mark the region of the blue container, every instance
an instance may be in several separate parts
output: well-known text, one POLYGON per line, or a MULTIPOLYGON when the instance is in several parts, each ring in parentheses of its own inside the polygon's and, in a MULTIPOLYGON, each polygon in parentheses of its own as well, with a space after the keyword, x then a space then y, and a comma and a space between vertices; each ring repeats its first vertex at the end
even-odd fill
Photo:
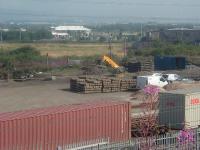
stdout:
POLYGON ((181 69, 185 69, 186 64, 186 60, 185 57, 181 57, 165 56, 155 56, 154 59, 154 69, 157 70, 172 70, 181 69))

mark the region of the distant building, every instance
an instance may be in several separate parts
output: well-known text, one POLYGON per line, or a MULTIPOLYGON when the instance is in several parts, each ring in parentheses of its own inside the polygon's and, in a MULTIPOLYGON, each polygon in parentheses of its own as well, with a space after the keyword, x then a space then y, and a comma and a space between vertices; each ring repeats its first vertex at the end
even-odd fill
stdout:
POLYGON ((54 31, 52 31, 52 36, 53 34, 54 38, 59 39, 64 39, 69 37, 69 34, 67 33, 62 33, 54 31))
POLYGON ((155 41, 155 40, 159 40, 160 36, 160 31, 152 31, 148 32, 146 36, 147 36, 147 39, 155 41))
POLYGON ((58 26, 56 27, 51 27, 52 31, 52 36, 53 34, 54 38, 59 39, 71 39, 76 40, 82 38, 87 38, 91 32, 91 29, 89 29, 83 26, 58 26))
POLYGON ((151 41, 152 40, 158 40, 170 42, 183 42, 196 44, 200 44, 200 29, 196 28, 192 29, 188 28, 171 28, 173 29, 161 30, 155 31, 151 31, 147 33, 147 39, 151 41))

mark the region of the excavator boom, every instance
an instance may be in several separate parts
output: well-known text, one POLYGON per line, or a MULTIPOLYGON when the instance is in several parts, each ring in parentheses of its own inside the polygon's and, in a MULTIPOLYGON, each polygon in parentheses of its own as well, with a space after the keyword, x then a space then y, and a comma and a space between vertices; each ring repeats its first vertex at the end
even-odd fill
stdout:
POLYGON ((116 69, 119 73, 122 73, 126 70, 124 68, 120 66, 114 61, 109 57, 105 55, 103 57, 103 61, 109 64, 112 68, 116 69))
POLYGON ((112 66, 112 67, 116 69, 120 67, 120 66, 109 57, 105 55, 103 57, 103 61, 107 63, 112 66))

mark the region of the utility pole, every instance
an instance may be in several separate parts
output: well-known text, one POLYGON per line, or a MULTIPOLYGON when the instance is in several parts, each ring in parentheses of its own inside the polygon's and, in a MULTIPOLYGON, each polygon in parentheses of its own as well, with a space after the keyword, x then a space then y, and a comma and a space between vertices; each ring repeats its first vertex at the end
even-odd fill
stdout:
POLYGON ((127 53, 127 46, 126 39, 127 41, 126 37, 127 38, 125 34, 124 43, 124 59, 126 57, 127 53))
POLYGON ((109 54, 111 59, 112 57, 112 50, 111 39, 112 41, 111 36, 113 35, 109 35, 109 54))
POLYGON ((141 22, 141 34, 140 41, 142 39, 143 35, 143 26, 141 22))
POLYGON ((19 31, 19 39, 21 42, 22 37, 21 33, 22 35, 21 30, 21 28, 19 31))
POLYGON ((183 26, 181 29, 181 43, 183 43, 183 26))
POLYGON ((2 44, 3 40, 2 30, 0 30, 1 34, 0 35, 0 40, 2 44))
POLYGON ((22 38, 22 32, 26 32, 27 30, 23 28, 20 28, 19 31, 19 39, 21 42, 22 38))
POLYGON ((46 57, 46 68, 48 72, 49 69, 49 56, 47 52, 46 57))

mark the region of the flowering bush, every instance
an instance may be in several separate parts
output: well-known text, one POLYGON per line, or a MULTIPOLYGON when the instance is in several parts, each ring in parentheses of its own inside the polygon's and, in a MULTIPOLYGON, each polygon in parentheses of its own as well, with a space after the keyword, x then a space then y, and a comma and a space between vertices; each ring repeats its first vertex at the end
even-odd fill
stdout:
POLYGON ((160 90, 157 86, 151 85, 146 86, 143 90, 145 95, 144 100, 144 106, 146 110, 144 110, 148 112, 151 111, 156 110, 158 106, 158 94, 160 91, 160 90))
POLYGON ((180 145, 181 144, 187 144, 189 141, 190 143, 194 142, 194 133, 192 131, 186 130, 181 130, 177 138, 177 139, 180 145))
POLYGON ((157 94, 161 91, 160 90, 157 86, 151 85, 149 85, 144 88, 144 93, 148 95, 153 95, 151 96, 155 95, 159 95, 157 94))
MULTIPOLYGON (((156 149, 155 136, 155 135, 159 134, 158 127, 157 117, 158 101, 158 94, 160 90, 157 86, 149 85, 145 87, 143 91, 144 92, 144 96, 142 100, 143 100, 142 105, 142 111, 140 118, 135 126, 135 127, 138 131, 138 134, 141 138, 142 136, 143 141, 140 146, 142 150, 151 150, 156 149)), ((137 134, 136 135, 137 137, 137 134)))
POLYGON ((179 149, 185 150, 189 150, 192 149, 190 150, 196 149, 195 146, 196 148, 195 144, 196 146, 195 142, 196 144, 195 139, 194 132, 190 130, 181 130, 178 135, 177 139, 178 141, 178 145, 177 145, 179 149))

